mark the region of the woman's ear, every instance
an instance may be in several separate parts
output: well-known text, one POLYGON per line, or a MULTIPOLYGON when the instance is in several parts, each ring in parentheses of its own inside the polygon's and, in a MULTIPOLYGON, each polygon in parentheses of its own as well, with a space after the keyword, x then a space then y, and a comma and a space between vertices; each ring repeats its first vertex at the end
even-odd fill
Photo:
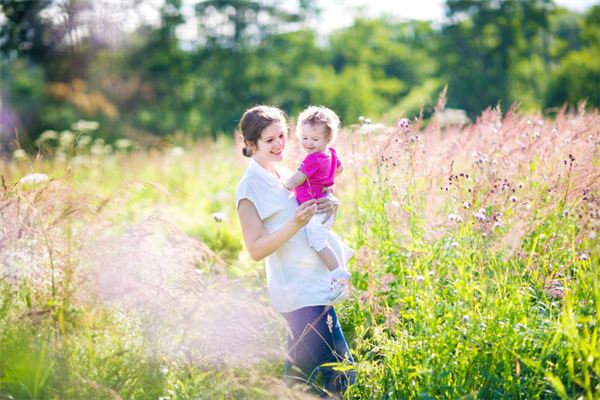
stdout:
POLYGON ((245 146, 252 150, 254 153, 257 151, 257 145, 254 143, 250 141, 244 141, 245 146))

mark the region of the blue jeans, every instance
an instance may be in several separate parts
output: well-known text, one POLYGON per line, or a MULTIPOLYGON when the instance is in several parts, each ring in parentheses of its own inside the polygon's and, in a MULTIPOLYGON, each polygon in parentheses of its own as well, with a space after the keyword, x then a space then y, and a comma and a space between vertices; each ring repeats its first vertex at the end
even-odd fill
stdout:
POLYGON ((354 363, 334 309, 332 306, 319 305, 306 307, 287 313, 282 313, 288 324, 290 331, 288 338, 288 359, 285 370, 286 378, 291 381, 306 382, 313 382, 320 371, 323 378, 323 387, 327 393, 341 395, 355 380, 355 371, 336 371, 334 366, 320 366, 325 363, 346 362, 352 364, 354 363))

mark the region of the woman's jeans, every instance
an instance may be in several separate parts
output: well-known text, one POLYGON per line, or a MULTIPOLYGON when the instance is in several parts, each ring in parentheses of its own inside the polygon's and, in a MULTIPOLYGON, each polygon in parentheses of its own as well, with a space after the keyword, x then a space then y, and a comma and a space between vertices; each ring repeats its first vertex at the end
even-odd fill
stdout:
POLYGON ((288 360, 286 364, 286 377, 293 382, 312 382, 321 371, 323 378, 323 387, 328 393, 339 394, 343 393, 350 384, 354 383, 355 377, 355 370, 336 371, 334 366, 321 366, 326 363, 350 363, 354 362, 343 334, 334 308, 329 306, 309 306, 287 313, 281 313, 287 321, 290 331, 288 338, 288 360))

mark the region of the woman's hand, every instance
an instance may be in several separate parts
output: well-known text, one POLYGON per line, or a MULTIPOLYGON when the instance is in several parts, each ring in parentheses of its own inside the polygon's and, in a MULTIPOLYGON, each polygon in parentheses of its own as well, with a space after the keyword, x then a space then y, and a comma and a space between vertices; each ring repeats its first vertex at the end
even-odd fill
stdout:
POLYGON ((318 208, 317 207, 317 201, 313 199, 314 200, 309 200, 300 205, 296 210, 294 221, 300 228, 305 226, 309 221, 317 212, 318 208))
POLYGON ((327 196, 317 200, 317 207, 316 212, 325 214, 324 218, 322 222, 323 224, 327 222, 337 211, 339 204, 338 200, 333 196, 327 196))

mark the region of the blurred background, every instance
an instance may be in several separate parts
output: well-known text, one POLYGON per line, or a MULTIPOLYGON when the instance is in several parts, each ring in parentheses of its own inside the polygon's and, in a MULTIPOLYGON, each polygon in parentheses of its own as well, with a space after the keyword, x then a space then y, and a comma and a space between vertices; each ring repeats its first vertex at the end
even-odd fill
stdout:
POLYGON ((80 120, 99 122, 98 135, 110 141, 123 136, 143 145, 153 143, 158 137, 176 134, 196 138, 232 135, 243 110, 258 103, 278 104, 292 116, 309 104, 326 104, 341 115, 344 125, 353 124, 360 116, 388 123, 423 113, 427 120, 440 93, 447 86, 447 106, 472 120, 486 107, 499 105, 504 110, 516 102, 520 110, 552 116, 562 105, 575 106, 583 100, 589 108, 600 105, 600 6, 596 0, 540 0, 520 1, 490 0, 432 0, 415 2, 296 0, 275 1, 225 0, 1 0, 0 11, 0 143, 5 152, 14 150, 17 133, 22 148, 35 151, 35 141, 46 129, 63 130, 80 120))

